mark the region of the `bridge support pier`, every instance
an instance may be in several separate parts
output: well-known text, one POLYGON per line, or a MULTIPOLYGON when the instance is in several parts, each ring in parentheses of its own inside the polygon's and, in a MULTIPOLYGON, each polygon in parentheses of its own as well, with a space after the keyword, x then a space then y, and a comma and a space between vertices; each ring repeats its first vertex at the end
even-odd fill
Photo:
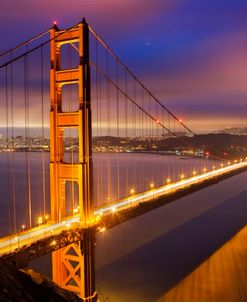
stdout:
POLYGON ((95 230, 90 228, 85 230, 84 237, 81 242, 72 244, 64 248, 52 253, 52 264, 53 280, 62 287, 68 290, 72 291, 76 293, 84 300, 90 302, 97 302, 97 295, 95 289, 95 263, 94 259, 95 255, 95 230))
MULTIPOLYGON (((80 212, 80 227, 87 228, 87 223, 91 219, 93 198, 92 194, 93 190, 92 175, 92 149, 91 144, 92 136, 90 90, 89 44, 89 31, 87 23, 83 20, 80 24, 68 30, 59 30, 56 25, 50 30, 51 44, 50 94, 51 105, 50 114, 50 179, 51 219, 55 222, 63 221, 64 218, 69 215, 74 215, 74 209, 68 209, 67 202, 66 182, 78 185, 78 204, 76 210, 80 212), (77 163, 71 162, 64 161, 64 130, 71 128, 77 129, 78 137, 78 159, 77 163), (78 86, 78 110, 69 112, 64 110, 62 98, 63 94, 63 86, 75 84, 78 86), (64 59, 61 54, 61 49, 64 45, 72 45, 78 52, 78 67, 70 69, 61 69, 61 61, 64 59)), ((93 229, 88 228, 80 243, 74 243, 66 247, 52 253, 52 261, 53 281, 62 287, 78 294, 85 301, 94 302, 98 299, 95 290, 94 254, 95 236, 93 229)))

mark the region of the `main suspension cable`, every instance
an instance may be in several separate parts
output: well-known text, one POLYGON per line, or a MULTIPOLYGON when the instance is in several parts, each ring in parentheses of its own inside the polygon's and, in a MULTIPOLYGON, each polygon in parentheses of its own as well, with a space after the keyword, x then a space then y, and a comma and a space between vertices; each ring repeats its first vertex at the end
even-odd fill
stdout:
POLYGON ((45 35, 50 32, 49 31, 50 29, 47 30, 35 36, 34 37, 27 40, 12 48, 0 54, 0 58, 1 57, 9 53, 11 53, 16 50, 28 44, 45 35))
MULTIPOLYGON (((127 95, 121 88, 117 86, 115 82, 105 74, 105 72, 100 69, 96 64, 91 61, 90 60, 90 65, 103 75, 112 85, 116 88, 128 99, 134 104, 144 113, 156 123, 157 121, 153 116, 138 104, 136 103, 134 99, 127 95)), ((173 132, 165 126, 159 122, 159 125, 169 132, 171 134, 174 136, 177 136, 177 134, 173 132)))
POLYGON ((125 68, 132 77, 134 77, 134 78, 152 98, 165 110, 179 123, 192 134, 195 135, 196 135, 194 132, 181 121, 165 106, 156 98, 153 94, 136 76, 127 66, 126 64, 122 62, 122 61, 113 51, 99 36, 92 28, 92 27, 89 26, 89 30, 102 45, 105 48, 109 51, 114 58, 116 60, 125 68))
POLYGON ((63 31, 59 34, 53 38, 50 39, 33 48, 18 56, 12 59, 1 65, 0 64, 0 69, 18 60, 35 51, 41 47, 44 46, 52 41, 56 39, 62 35, 66 33, 74 28, 80 24, 78 23, 73 26, 69 28, 68 29, 63 31))

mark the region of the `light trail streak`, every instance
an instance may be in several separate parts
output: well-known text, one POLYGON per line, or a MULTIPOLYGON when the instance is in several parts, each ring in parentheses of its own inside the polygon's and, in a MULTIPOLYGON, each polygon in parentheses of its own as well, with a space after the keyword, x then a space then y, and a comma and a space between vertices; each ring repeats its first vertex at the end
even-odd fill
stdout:
MULTIPOLYGON (((99 208, 94 211, 94 216, 104 215, 109 213, 113 213, 136 205, 141 202, 146 202, 151 201, 158 197, 164 196, 192 185, 198 184, 216 177, 242 168, 247 167, 247 161, 240 162, 230 165, 209 171, 199 175, 195 175, 189 178, 180 180, 174 183, 169 183, 161 187, 151 189, 142 193, 130 196, 115 202, 110 205, 104 206, 99 208)), ((99 220, 95 219, 86 224, 80 223, 80 217, 78 213, 77 215, 67 218, 61 222, 44 224, 22 232, 20 233, 7 236, 0 239, 0 256, 4 254, 13 252, 15 250, 31 244, 39 240, 47 238, 58 234, 67 228, 73 229, 74 228, 78 228, 78 222, 84 227, 93 225, 99 220)))

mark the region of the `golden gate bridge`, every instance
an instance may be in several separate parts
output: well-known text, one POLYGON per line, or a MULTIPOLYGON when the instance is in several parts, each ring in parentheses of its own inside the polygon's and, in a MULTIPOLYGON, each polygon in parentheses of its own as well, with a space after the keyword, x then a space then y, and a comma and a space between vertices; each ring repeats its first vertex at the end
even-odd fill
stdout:
POLYGON ((97 301, 94 264, 95 234, 153 209, 246 169, 247 164, 246 159, 242 158, 229 161, 203 149, 199 154, 186 138, 196 135, 184 122, 170 111, 130 70, 113 51, 84 20, 66 30, 60 30, 56 23, 49 29, 5 52, 0 55, 0 94, 1 118, 0 159, 3 163, 3 167, 5 178, 1 180, 1 211, 5 217, 1 225, 3 229, 0 240, 0 256, 2 260, 14 263, 20 267, 27 265, 29 261, 52 252, 52 266, 53 280, 62 287, 75 292, 85 301, 97 301), (159 159, 148 165, 146 161, 150 153, 159 155, 159 159), (160 152, 160 142, 166 142, 171 149, 164 152, 160 152), (174 158, 180 156, 181 160, 178 166, 174 166, 174 158), (139 159, 144 160, 140 168, 136 165, 139 159), (120 164, 122 153, 125 157, 124 165, 120 164), (18 164, 21 157, 22 167, 18 164))

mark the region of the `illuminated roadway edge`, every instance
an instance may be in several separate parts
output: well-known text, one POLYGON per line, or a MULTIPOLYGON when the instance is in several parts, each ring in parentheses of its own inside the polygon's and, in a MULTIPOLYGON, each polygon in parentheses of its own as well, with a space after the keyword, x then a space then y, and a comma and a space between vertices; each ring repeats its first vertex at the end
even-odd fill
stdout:
POLYGON ((0 238, 0 257, 12 253, 17 249, 23 248, 24 246, 28 246, 39 240, 46 239, 61 234, 62 231, 79 227, 82 228, 97 225, 100 216, 118 211, 124 210, 139 204, 140 203, 151 201, 162 196, 168 195, 182 189, 215 178, 213 177, 221 176, 230 172, 236 171, 239 169, 247 167, 247 161, 240 162, 230 165, 188 178, 156 188, 134 195, 125 198, 94 210, 94 219, 86 223, 86 226, 82 224, 80 226, 80 219, 79 214, 65 219, 64 221, 56 223, 49 223, 37 226, 33 228, 17 234, 15 234, 0 238))

